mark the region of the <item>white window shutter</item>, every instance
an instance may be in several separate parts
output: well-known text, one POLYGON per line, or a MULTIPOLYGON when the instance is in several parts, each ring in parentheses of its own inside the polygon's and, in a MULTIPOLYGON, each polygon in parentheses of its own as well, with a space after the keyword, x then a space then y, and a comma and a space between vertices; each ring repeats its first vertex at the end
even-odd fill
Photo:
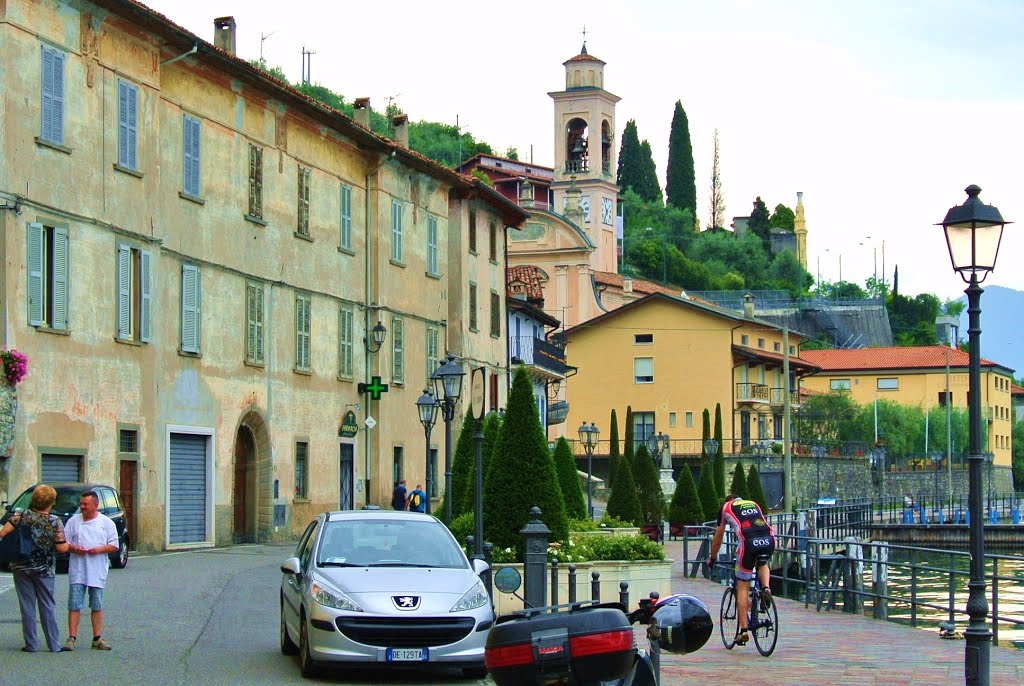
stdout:
POLYGON ((66 330, 68 326, 68 276, 69 272, 68 261, 68 233, 66 228, 58 227, 53 230, 54 243, 53 250, 53 312, 50 326, 55 329, 66 330))
POLYGON ((126 245, 118 245, 117 260, 117 335, 119 339, 126 340, 131 337, 131 249, 126 245))
POLYGON ((199 309, 200 301, 200 274, 197 266, 187 264, 182 266, 181 319, 181 351, 195 353, 199 353, 200 329, 199 309))
POLYGON ((152 254, 148 251, 140 251, 140 272, 139 276, 140 286, 140 324, 139 341, 144 342, 150 342, 151 338, 152 283, 151 278, 151 268, 152 254))
POLYGON ((31 326, 43 326, 44 309, 43 304, 44 291, 43 274, 43 257, 45 229, 41 223, 29 223, 28 228, 28 266, 28 300, 29 322, 31 326))

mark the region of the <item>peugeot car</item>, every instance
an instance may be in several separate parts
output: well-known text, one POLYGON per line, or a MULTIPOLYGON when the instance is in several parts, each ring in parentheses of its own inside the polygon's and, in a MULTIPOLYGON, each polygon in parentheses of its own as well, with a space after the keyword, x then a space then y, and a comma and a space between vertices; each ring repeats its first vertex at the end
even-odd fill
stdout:
POLYGON ((321 514, 305 529, 293 556, 282 563, 280 641, 283 654, 298 654, 302 675, 313 676, 324 663, 346 663, 387 668, 457 667, 470 679, 485 676, 484 655, 486 637, 494 619, 491 601, 479 575, 489 568, 481 559, 470 562, 447 528, 433 516, 420 513, 394 511, 349 511, 321 514))

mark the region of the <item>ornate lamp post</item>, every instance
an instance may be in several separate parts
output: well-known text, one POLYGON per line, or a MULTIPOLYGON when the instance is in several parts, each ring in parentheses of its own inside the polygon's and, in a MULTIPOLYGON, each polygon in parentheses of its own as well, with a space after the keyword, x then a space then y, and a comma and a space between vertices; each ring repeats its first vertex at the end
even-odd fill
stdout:
POLYGON ((974 184, 964 189, 969 198, 961 205, 950 208, 941 224, 943 228, 953 268, 969 284, 965 292, 968 299, 969 329, 969 453, 968 458, 969 498, 968 509, 970 513, 969 544, 971 559, 969 594, 966 609, 970 619, 966 632, 965 677, 967 686, 987 686, 990 681, 990 653, 991 635, 986 624, 988 609, 986 597, 981 479, 983 462, 981 434, 982 429, 980 367, 980 298, 983 291, 980 284, 994 268, 1005 222, 996 207, 982 203, 979 197, 981 189, 974 184))
POLYGON ((593 452, 598 440, 600 432, 598 428, 592 423, 588 426, 584 421, 578 431, 580 442, 587 456, 588 475, 587 492, 587 510, 589 516, 592 520, 594 515, 592 503, 592 462, 593 452))
POLYGON ((433 491, 430 445, 430 438, 432 429, 436 422, 439 408, 431 390, 425 389, 416 402, 419 418, 425 432, 425 465, 426 473, 425 480, 426 492, 425 513, 430 514, 432 509, 431 502, 433 491))
POLYGON ((816 443, 811 448, 812 455, 815 460, 816 468, 816 504, 820 501, 821 497, 820 484, 820 464, 821 458, 826 454, 826 447, 820 443, 816 443))
POLYGON ((445 515, 444 522, 448 525, 451 521, 451 425, 455 412, 455 406, 458 401, 461 391, 462 382, 465 372, 456 361, 456 356, 448 352, 445 363, 441 364, 431 377, 435 386, 435 396, 441 404, 442 415, 445 425, 445 515))

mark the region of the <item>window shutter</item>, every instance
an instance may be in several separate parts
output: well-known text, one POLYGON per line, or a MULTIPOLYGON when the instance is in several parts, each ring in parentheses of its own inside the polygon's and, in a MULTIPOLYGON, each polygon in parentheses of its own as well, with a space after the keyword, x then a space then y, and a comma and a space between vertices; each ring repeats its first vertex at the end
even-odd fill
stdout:
POLYGON ((308 294, 304 300, 303 306, 304 310, 304 321, 305 325, 304 336, 304 355, 303 359, 304 365, 304 369, 311 370, 311 298, 308 294))
POLYGON ((69 270, 68 263, 68 233, 66 228, 58 227, 53 229, 53 309, 51 327, 60 330, 66 330, 68 325, 68 274, 69 270))
POLYGON ((200 134, 200 121, 194 117, 187 115, 183 115, 183 191, 187 194, 197 197, 200 195, 199 172, 200 134))
POLYGON ((432 274, 437 274, 439 269, 438 260, 438 223, 436 217, 430 216, 428 219, 428 272, 432 274))
POLYGON ((246 305, 247 313, 245 354, 247 361, 253 362, 257 361, 256 350, 256 285, 251 283, 246 283, 246 305))
POLYGON ((53 90, 53 73, 54 51, 44 45, 41 49, 41 68, 40 72, 41 100, 41 119, 40 136, 43 140, 54 141, 54 136, 52 125, 52 112, 54 104, 52 96, 53 90))
POLYGON ((262 284, 256 285, 255 326, 255 361, 262 363, 264 360, 264 288, 262 284))
POLYGON ((401 203, 397 201, 393 201, 392 206, 392 244, 391 259, 397 262, 402 262, 402 208, 401 203))
POLYGON ((198 353, 200 340, 200 275, 197 265, 182 265, 181 320, 181 348, 182 352, 198 353))
POLYGON ((127 167, 128 163, 128 85, 122 81, 118 81, 118 164, 127 167))
POLYGON ((352 226, 351 209, 351 187, 342 184, 341 189, 340 203, 341 209, 340 244, 341 248, 351 249, 352 241, 351 230, 352 226))
POLYGON ((392 321, 393 366, 392 371, 392 382, 398 384, 404 383, 404 349, 403 320, 395 317, 392 321))
POLYGON ((140 324, 139 341, 148 343, 151 339, 151 307, 152 299, 151 268, 152 254, 148 251, 140 251, 140 314, 139 318, 140 324))
POLYGON ((43 305, 43 254, 45 229, 41 223, 29 223, 28 228, 28 298, 29 324, 34 327, 43 325, 44 310, 43 305))
POLYGON ((192 134, 191 138, 192 148, 192 172, 193 194, 198 197, 201 191, 200 181, 201 181, 200 167, 201 155, 201 128, 200 121, 196 118, 191 118, 191 122, 192 134))
POLYGON ((137 169, 137 108, 138 94, 137 87, 131 84, 127 85, 128 105, 127 112, 128 142, 127 146, 128 158, 128 162, 127 166, 133 170, 137 169))
POLYGON ((118 331, 117 335, 119 339, 126 340, 130 338, 131 333, 131 250, 127 245, 118 245, 117 262, 117 323, 118 331))
POLYGON ((64 82, 64 68, 66 56, 63 52, 53 50, 51 99, 52 105, 50 120, 52 141, 62 145, 64 141, 63 130, 63 104, 64 82))
POLYGON ((296 315, 296 355, 295 364, 297 369, 310 370, 310 331, 311 299, 308 294, 298 293, 295 301, 296 315))

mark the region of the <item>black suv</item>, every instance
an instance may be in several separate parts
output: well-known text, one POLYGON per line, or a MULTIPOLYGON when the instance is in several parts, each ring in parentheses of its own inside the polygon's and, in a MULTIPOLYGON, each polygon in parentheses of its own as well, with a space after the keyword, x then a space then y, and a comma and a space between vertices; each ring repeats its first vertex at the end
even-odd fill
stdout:
MULTIPOLYGON (((78 513, 81 494, 90 490, 96 492, 99 502, 99 512, 110 518, 116 526, 119 542, 119 550, 109 555, 111 565, 116 568, 124 568, 128 562, 128 551, 130 543, 127 527, 127 518, 122 498, 116 489, 108 485, 93 483, 55 483, 50 485, 56 490, 57 496, 50 513, 57 515, 65 525, 73 514, 78 513)), ((29 508, 32 493, 38 483, 24 491, 12 504, 8 505, 6 511, 0 519, 0 527, 7 521, 12 513, 23 511, 29 508)), ((57 554, 58 566, 67 567, 68 553, 57 554)))

